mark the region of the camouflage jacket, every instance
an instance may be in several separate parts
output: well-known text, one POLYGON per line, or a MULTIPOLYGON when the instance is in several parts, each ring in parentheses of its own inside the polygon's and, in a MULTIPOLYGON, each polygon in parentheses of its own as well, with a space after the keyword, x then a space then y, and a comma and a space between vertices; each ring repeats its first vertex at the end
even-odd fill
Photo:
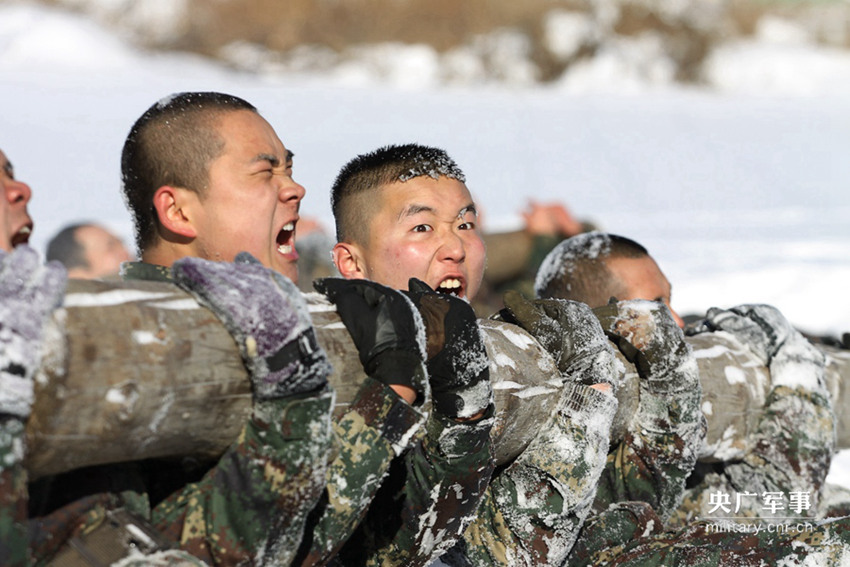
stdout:
POLYGON ((825 385, 823 360, 798 359, 793 370, 802 380, 800 385, 770 383, 760 420, 748 437, 748 451, 740 458, 730 462, 700 464, 690 479, 684 500, 670 522, 670 526, 681 526, 696 520, 711 521, 730 518, 757 518, 763 521, 785 521, 791 518, 814 518, 820 511, 820 499, 835 447, 835 418, 830 395, 825 385))
MULTIPOLYGON (((152 508, 144 482, 129 482, 132 488, 118 492, 91 494, 44 517, 29 519, 32 563, 40 564, 54 555, 60 545, 70 537, 85 536, 102 524, 108 511, 118 507, 148 521, 168 539, 193 556, 212 564, 284 564, 290 561, 298 548, 307 515, 322 495, 326 480, 325 475, 332 441, 330 419, 334 396, 328 388, 314 393, 254 403, 251 416, 242 429, 238 438, 200 480, 187 484, 152 508)), ((16 467, 2 473, 12 475, 14 481, 3 485, 13 489, 11 499, 4 491, 4 502, 14 502, 26 511, 26 491, 21 471, 16 467)), ((168 270, 158 266, 131 264, 124 276, 129 279, 169 280, 168 270)), ((141 468, 119 464, 116 474, 142 477, 141 468)))
POLYGON ((424 438, 393 464, 392 471, 373 502, 367 519, 340 554, 338 565, 405 566, 427 565, 457 542, 460 535, 473 518, 493 470, 489 436, 495 410, 492 403, 481 418, 470 422, 459 422, 432 411, 429 417, 424 438))
POLYGON ((614 503, 637 501, 648 503, 662 520, 668 519, 678 507, 683 497, 687 479, 693 470, 705 437, 706 422, 700 406, 701 392, 697 365, 692 350, 682 337, 679 345, 669 344, 670 352, 676 350, 676 362, 668 366, 657 365, 664 370, 650 379, 645 376, 638 376, 639 399, 635 415, 627 425, 622 440, 610 450, 594 503, 594 512, 601 513, 614 503))
POLYGON ((495 472, 474 520, 466 530, 460 543, 441 558, 444 563, 455 566, 470 565, 482 566, 489 565, 534 566, 559 565, 564 562, 591 507, 608 451, 610 428, 618 404, 614 397, 578 383, 566 383, 557 410, 545 423, 525 450, 507 466, 495 472))
POLYGON ((677 530, 663 532, 659 529, 660 521, 645 502, 612 505, 607 511, 588 520, 585 527, 590 539, 596 534, 604 534, 605 538, 618 543, 607 547, 591 541, 596 552, 586 554, 587 548, 577 547, 568 564, 575 567, 590 565, 612 567, 714 567, 718 565, 742 567, 762 567, 766 565, 816 565, 821 566, 844 565, 850 556, 850 516, 826 521, 790 520, 781 523, 697 522, 677 530))
MULTIPOLYGON (((309 483, 291 485, 294 504, 292 515, 302 523, 303 531, 282 532, 271 522, 255 525, 269 540, 286 543, 287 555, 280 554, 273 564, 278 565, 293 564, 316 565, 328 562, 341 548, 360 522, 388 470, 391 460, 416 439, 415 435, 424 420, 423 414, 400 398, 388 387, 376 380, 367 377, 353 401, 342 415, 335 415, 332 421, 332 436, 317 446, 325 457, 332 456, 327 469, 314 465, 309 483), (318 498, 314 497, 314 485, 319 487, 318 498), (310 513, 304 522, 304 511, 310 513)), ((203 508, 187 509, 197 505, 198 499, 189 497, 163 503, 160 524, 171 521, 178 525, 181 516, 194 521, 204 516, 203 508)), ((170 280, 169 271, 164 267, 136 263, 125 266, 124 278, 170 280)), ((306 447, 314 446, 320 439, 311 439, 311 433, 300 439, 306 447)), ((289 427, 295 426, 295 419, 306 428, 312 423, 293 414, 289 427)), ((267 481, 255 479, 259 485, 277 482, 277 477, 270 475, 267 481)), ((239 491, 232 491, 232 496, 238 499, 239 491)))

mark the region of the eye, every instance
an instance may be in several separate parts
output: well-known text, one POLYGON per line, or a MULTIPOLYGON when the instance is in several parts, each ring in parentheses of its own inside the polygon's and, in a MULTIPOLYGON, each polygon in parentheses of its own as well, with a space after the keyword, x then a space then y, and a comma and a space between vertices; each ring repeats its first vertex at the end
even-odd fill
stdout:
POLYGON ((459 230, 474 230, 477 228, 476 223, 472 221, 461 223, 458 227, 459 230))
POLYGON ((414 232, 429 232, 433 230, 431 226, 426 224, 419 224, 421 225, 417 225, 411 230, 414 232))

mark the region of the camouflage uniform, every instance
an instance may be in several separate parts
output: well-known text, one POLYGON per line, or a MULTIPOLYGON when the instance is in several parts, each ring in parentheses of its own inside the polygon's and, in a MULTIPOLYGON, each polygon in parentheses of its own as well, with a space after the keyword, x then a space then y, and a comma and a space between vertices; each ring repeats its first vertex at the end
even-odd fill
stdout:
POLYGON ((508 465, 494 473, 476 517, 463 534, 463 540, 441 559, 449 565, 559 565, 564 562, 592 505, 608 451, 611 425, 617 408, 617 399, 612 395, 589 386, 607 382, 613 390, 619 384, 620 366, 594 315, 582 304, 552 300, 530 303, 514 291, 505 296, 506 309, 499 314, 504 320, 516 322, 533 335, 554 357, 564 383, 557 408, 522 453, 508 465))
MULTIPOLYGON (((795 331, 791 332, 777 353, 763 360, 771 371, 771 383, 760 422, 750 435, 749 444, 751 448, 741 459, 730 462, 701 465, 691 479, 684 500, 671 521, 671 527, 682 526, 695 520, 724 516, 759 518, 764 521, 777 516, 782 522, 789 518, 812 518, 818 514, 821 493, 835 446, 835 422, 830 395, 825 384, 823 355, 795 331), (765 495, 774 495, 782 505, 766 506, 765 495), (795 505, 787 500, 792 496, 806 500, 795 505), (721 502, 725 495, 729 495, 729 502, 721 502), (794 377, 783 379, 783 373, 794 377)), ((716 318, 726 313, 720 310, 708 312, 716 318)))
POLYGON ((454 566, 477 565, 560 565, 567 556, 590 509, 608 448, 610 428, 618 403, 611 396, 581 384, 568 383, 564 386, 557 411, 543 426, 529 445, 510 465, 494 474, 475 518, 466 530, 460 543, 442 558, 443 563, 454 566))
POLYGON ((612 504, 632 501, 647 502, 662 520, 666 521, 677 508, 683 496, 686 479, 693 470, 705 437, 706 421, 700 407, 701 393, 697 363, 690 346, 685 342, 683 334, 662 303, 634 300, 608 305, 594 310, 601 322, 603 328, 619 347, 628 360, 634 363, 639 376, 639 402, 634 416, 627 426, 621 442, 610 450, 594 504, 595 513, 603 512, 612 504))
MULTIPOLYGON (((290 541, 299 551, 292 562, 313 565, 325 563, 336 554, 360 522, 389 467, 390 460, 405 449, 422 422, 423 415, 400 398, 388 387, 376 380, 367 377, 347 411, 332 421, 333 437, 321 440, 321 454, 334 456, 324 476, 306 479, 320 487, 320 498, 309 514, 303 534, 292 534, 290 541)), ((204 503, 188 491, 161 504, 154 512, 158 527, 176 535, 184 517, 192 535, 203 529, 204 503)), ((125 264, 123 276, 127 279, 169 280, 168 268, 140 263, 125 264)), ((300 441, 311 438, 309 416, 283 413, 290 422, 289 426, 304 434, 300 441)), ((316 500, 310 498, 311 488, 307 483, 300 486, 292 495, 294 503, 302 505, 316 500)), ((237 501, 241 501, 240 491, 249 487, 232 488, 220 485, 212 487, 213 494, 219 487, 237 501)), ((251 527, 266 537, 273 525, 258 523, 251 527)), ((266 482, 261 478, 252 480, 254 491, 261 489, 266 482)), ((289 564, 291 556, 278 564, 289 564)), ((332 401, 328 395, 324 402, 329 405, 332 401)), ((184 545, 188 536, 183 528, 184 545)), ((188 548, 194 552, 194 546, 188 548)))
POLYGON ((690 524, 676 531, 661 532, 661 520, 645 502, 615 504, 586 522, 579 542, 570 558, 570 565, 658 566, 663 565, 736 565, 799 564, 806 560, 815 565, 844 564, 850 557, 850 519, 844 518, 829 522, 812 522, 805 520, 817 507, 817 494, 827 470, 832 447, 832 417, 829 399, 823 380, 823 360, 771 307, 739 310, 760 322, 761 331, 742 317, 730 317, 719 309, 712 314, 719 327, 731 319, 741 341, 754 346, 754 352, 768 352, 764 362, 770 366, 774 384, 766 402, 765 416, 757 429, 754 449, 740 461, 718 465, 714 471, 700 478, 700 485, 688 490, 687 499, 675 514, 673 525, 694 517, 706 520, 690 524), (783 502, 774 509, 757 498, 728 503, 726 514, 733 513, 735 520, 719 519, 712 521, 711 511, 724 502, 711 494, 789 495, 795 492, 808 496, 813 490, 810 510, 800 505, 795 509, 783 502), (773 352, 766 344, 779 344, 784 351, 773 352))
POLYGON ((646 509, 633 513, 631 519, 624 505, 614 505, 612 509, 587 522, 587 527, 597 533, 606 533, 610 538, 611 546, 596 545, 597 552, 584 555, 575 552, 568 565, 575 566, 657 567, 664 566, 714 567, 718 565, 740 567, 762 567, 766 565, 806 565, 821 566, 846 565, 850 558, 850 517, 818 522, 802 520, 793 520, 786 524, 752 524, 730 523, 725 525, 700 522, 677 531, 658 533, 658 519, 651 520, 651 510, 646 509))
POLYGON ((424 438, 405 454, 402 462, 397 462, 371 507, 367 520, 340 555, 340 563, 346 565, 425 565, 454 545, 473 517, 493 470, 490 435, 495 409, 489 371, 489 360, 477 318, 471 306, 460 298, 436 292, 423 282, 413 279, 405 293, 419 312, 425 327, 426 359, 432 404, 424 438))
MULTIPOLYGON (((331 446, 330 415, 335 395, 326 385, 317 391, 284 397, 274 396, 255 398, 251 416, 236 441, 210 470, 197 482, 188 484, 155 506, 149 515, 154 526, 183 549, 214 565, 287 563, 292 559, 302 536, 306 515, 322 494, 325 482, 324 471, 331 446)), ((170 281, 169 271, 163 267, 140 263, 126 266, 123 278, 170 281)), ((122 493, 124 507, 142 517, 148 517, 148 494, 122 493)))
POLYGON ((454 543, 472 518, 492 472, 489 432, 493 421, 494 407, 490 406, 482 418, 473 422, 459 422, 433 412, 426 423, 425 437, 394 463, 390 474, 374 500, 366 520, 342 551, 335 565, 368 565, 372 566, 427 565, 454 543))

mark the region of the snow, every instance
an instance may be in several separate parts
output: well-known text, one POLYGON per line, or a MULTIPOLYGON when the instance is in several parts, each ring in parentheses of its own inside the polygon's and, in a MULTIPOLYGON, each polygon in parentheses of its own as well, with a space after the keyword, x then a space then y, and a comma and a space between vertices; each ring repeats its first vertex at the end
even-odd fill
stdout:
MULTIPOLYGON (((256 105, 295 154, 295 178, 309 190, 301 211, 332 227, 328 192, 339 168, 353 156, 390 144, 417 142, 445 148, 463 169, 488 229, 510 229, 520 225, 519 212, 529 199, 565 202, 578 217, 592 220, 603 229, 633 238, 648 248, 674 286, 673 305, 680 314, 702 312, 709 307, 761 302, 776 305, 794 325, 813 332, 838 333, 849 330, 850 296, 844 288, 850 279, 850 158, 850 52, 814 47, 806 35, 786 22, 764 21, 752 40, 728 43, 713 53, 704 89, 673 86, 667 64, 658 54, 657 38, 642 36, 607 45, 599 57, 547 87, 500 87, 490 84, 440 88, 434 58, 422 47, 373 49, 366 62, 391 67, 386 84, 376 85, 373 73, 353 59, 335 75, 310 75, 309 67, 294 75, 239 73, 193 56, 144 53, 110 32, 66 11, 6 2, 0 8, 0 146, 15 165, 16 175, 34 188, 30 210, 37 224, 32 243, 42 251, 51 235, 70 222, 95 218, 132 243, 130 220, 119 192, 119 157, 124 138, 134 120, 156 100, 181 90, 220 90, 241 96, 256 105)), ((443 59, 473 77, 475 62, 460 50, 443 59)), ((838 456, 831 476, 850 486, 850 456, 838 456)), ((528 84, 530 71, 517 61, 515 86, 528 84)), ((582 30, 583 22, 561 18, 548 26, 582 30)), ((148 17, 166 19, 169 2, 159 2, 148 17)), ((513 59, 524 47, 506 31, 503 45, 514 45, 513 59)), ((136 2, 100 2, 101 7, 125 10, 136 2)), ((576 46, 562 43, 558 48, 566 55, 576 46)))

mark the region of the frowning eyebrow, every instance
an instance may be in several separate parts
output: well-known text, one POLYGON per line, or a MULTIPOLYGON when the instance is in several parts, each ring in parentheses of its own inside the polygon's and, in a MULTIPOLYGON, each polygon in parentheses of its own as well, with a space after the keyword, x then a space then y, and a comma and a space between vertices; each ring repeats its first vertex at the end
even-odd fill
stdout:
MULTIPOLYGON (((254 158, 254 162, 268 161, 275 169, 281 165, 281 160, 276 156, 272 154, 259 154, 254 158)), ((286 165, 290 165, 292 161, 295 154, 287 149, 286 156, 286 165)))
POLYGON ((256 162, 261 162, 266 161, 270 163, 272 167, 276 168, 281 164, 280 159, 276 156, 272 154, 258 154, 253 161, 256 162))
POLYGON ((417 214, 425 212, 430 213, 435 213, 434 208, 426 205, 411 204, 406 207, 399 213, 398 218, 399 222, 405 218, 417 215, 417 214))
MULTIPOLYGON (((408 217, 414 216, 420 213, 427 213, 436 214, 435 208, 425 205, 411 204, 401 211, 397 219, 400 221, 408 217)), ((474 204, 470 203, 459 210, 455 218, 459 219, 465 216, 466 214, 471 213, 477 217, 477 210, 474 204)))

